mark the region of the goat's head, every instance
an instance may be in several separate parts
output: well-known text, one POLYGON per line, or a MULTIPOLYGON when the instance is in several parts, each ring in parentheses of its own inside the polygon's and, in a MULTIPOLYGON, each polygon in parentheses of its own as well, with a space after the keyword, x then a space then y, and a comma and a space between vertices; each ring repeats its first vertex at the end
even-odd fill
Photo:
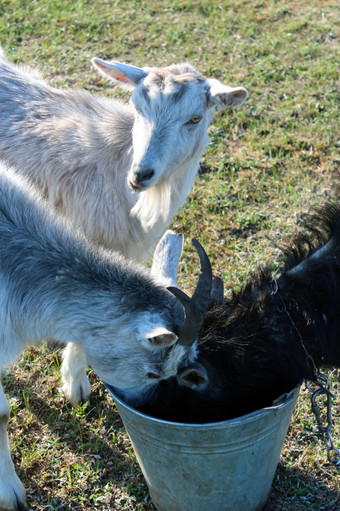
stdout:
POLYGON ((162 68, 140 68, 117 62, 108 62, 95 58, 91 61, 102 72, 125 88, 133 89, 131 101, 135 111, 135 121, 133 129, 133 161, 128 177, 128 184, 133 190, 140 191, 145 190, 176 173, 183 165, 192 163, 196 172, 199 160, 208 142, 207 130, 215 107, 223 108, 241 105, 248 97, 247 91, 242 87, 231 88, 214 79, 206 79, 188 64, 180 64, 162 68))
POLYGON ((209 305, 212 291, 212 279, 210 262, 204 250, 195 239, 194 244, 200 259, 201 271, 196 289, 191 299, 176 288, 169 288, 175 296, 179 296, 185 308, 185 318, 183 322, 183 311, 180 303, 165 288, 159 288, 154 299, 148 305, 148 310, 135 310, 133 321, 130 315, 127 319, 125 326, 120 326, 116 334, 121 341, 113 343, 108 340, 107 345, 101 344, 99 353, 94 346, 90 346, 87 350, 89 361, 99 376, 104 380, 106 384, 115 388, 128 400, 132 400, 137 403, 143 401, 144 396, 162 381, 176 375, 179 366, 194 360, 196 353, 195 343, 201 322, 209 305))

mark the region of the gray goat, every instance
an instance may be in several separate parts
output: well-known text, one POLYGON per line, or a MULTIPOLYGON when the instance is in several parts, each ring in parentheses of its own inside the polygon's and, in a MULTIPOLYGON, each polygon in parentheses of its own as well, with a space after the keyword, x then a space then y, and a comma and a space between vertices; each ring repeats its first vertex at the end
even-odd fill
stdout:
MULTIPOLYGON (((178 364, 195 358, 195 347, 177 343, 178 336, 185 327, 182 304, 140 265, 126 260, 119 253, 92 246, 82 234, 73 232, 64 220, 52 216, 40 198, 40 194, 22 178, 0 163, 0 374, 5 366, 14 361, 27 345, 49 338, 63 344, 68 341, 80 344, 91 366, 103 380, 132 398, 147 392, 156 382, 176 374, 178 364)), ((0 509, 24 509, 25 490, 15 472, 10 455, 7 431, 7 424, 10 410, 0 383, 0 509)), ((202 270, 195 293, 199 316, 203 316, 211 291, 211 269, 206 254, 198 247, 202 270)), ((168 231, 156 251, 156 259, 163 256, 164 268, 173 260, 178 260, 181 250, 182 238, 168 231), (172 245, 166 240, 170 237, 172 245)), ((172 279, 167 273, 167 284, 175 282, 176 267, 174 266, 172 279)), ((153 270, 163 279, 161 266, 157 264, 153 270)))

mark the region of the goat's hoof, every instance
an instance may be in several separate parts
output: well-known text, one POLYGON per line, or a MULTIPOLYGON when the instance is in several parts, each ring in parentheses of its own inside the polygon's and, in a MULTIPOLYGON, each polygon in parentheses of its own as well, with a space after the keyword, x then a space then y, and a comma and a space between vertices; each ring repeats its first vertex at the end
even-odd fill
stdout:
POLYGON ((75 406, 76 406, 82 403, 90 401, 91 391, 91 387, 87 377, 79 381, 72 381, 71 383, 65 382, 62 389, 67 399, 75 406))
POLYGON ((11 477, 5 477, 0 483, 0 511, 27 511, 28 509, 25 503, 25 490, 16 474, 11 477))
POLYGON ((29 509, 27 505, 16 497, 16 511, 28 511, 28 509, 29 509))
POLYGON ((15 504, 7 504, 1 505, 0 503, 0 511, 28 511, 29 509, 27 505, 16 496, 15 497, 15 504))

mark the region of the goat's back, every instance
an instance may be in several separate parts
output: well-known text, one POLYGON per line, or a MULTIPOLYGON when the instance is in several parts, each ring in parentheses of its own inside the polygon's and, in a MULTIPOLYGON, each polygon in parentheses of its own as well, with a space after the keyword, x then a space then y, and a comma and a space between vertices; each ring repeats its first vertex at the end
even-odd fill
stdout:
POLYGON ((40 75, 25 68, 13 65, 2 54, 0 62, 0 158, 35 184, 49 202, 49 206, 66 217, 90 239, 103 245, 124 252, 126 241, 136 229, 140 230, 129 217, 129 212, 138 199, 128 190, 126 175, 131 163, 132 126, 134 117, 130 107, 116 100, 97 96, 81 90, 55 89, 44 82, 40 75))

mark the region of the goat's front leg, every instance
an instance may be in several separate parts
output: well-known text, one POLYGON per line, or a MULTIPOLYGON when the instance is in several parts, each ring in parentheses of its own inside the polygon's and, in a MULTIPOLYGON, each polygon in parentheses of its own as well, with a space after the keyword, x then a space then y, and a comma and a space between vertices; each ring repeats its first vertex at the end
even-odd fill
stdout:
POLYGON ((64 351, 63 360, 61 369, 62 381, 62 388, 69 401, 75 405, 89 400, 91 393, 91 387, 86 374, 87 360, 85 350, 78 344, 72 343, 68 343, 64 351))
POLYGON ((7 429, 8 420, 9 420, 10 409, 0 382, 0 509, 8 511, 11 510, 19 511, 27 509, 25 502, 25 490, 21 482, 16 473, 10 454, 10 450, 7 429))

